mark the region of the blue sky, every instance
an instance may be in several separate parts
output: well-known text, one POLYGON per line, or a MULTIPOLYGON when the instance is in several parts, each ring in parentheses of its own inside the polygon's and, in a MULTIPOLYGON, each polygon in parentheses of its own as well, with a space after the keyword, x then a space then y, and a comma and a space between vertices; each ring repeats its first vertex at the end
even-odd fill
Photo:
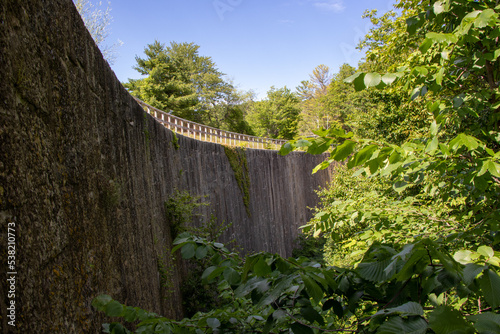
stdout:
POLYGON ((112 16, 110 44, 119 39, 124 43, 119 49, 117 59, 112 67, 120 81, 125 82, 130 78, 136 79, 142 77, 133 68, 136 55, 142 57, 145 46, 157 40, 168 45, 170 41, 183 42, 193 42, 200 46, 199 55, 211 57, 220 71, 226 74, 240 90, 253 91, 262 99, 271 86, 295 89, 302 80, 307 80, 314 68, 323 63, 336 73, 340 65, 347 63, 356 66, 363 55, 354 48, 370 27, 369 20, 360 18, 365 9, 377 9, 382 13, 391 9, 394 1, 386 0, 212 0, 111 0, 112 16))

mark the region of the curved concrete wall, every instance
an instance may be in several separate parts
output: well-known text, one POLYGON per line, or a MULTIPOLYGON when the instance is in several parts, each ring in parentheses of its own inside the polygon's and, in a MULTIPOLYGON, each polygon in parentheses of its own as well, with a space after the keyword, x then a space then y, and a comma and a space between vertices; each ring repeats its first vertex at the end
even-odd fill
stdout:
MULTIPOLYGON (((315 205, 317 200, 313 190, 329 181, 329 171, 311 177, 311 170, 322 158, 295 153, 283 158, 272 151, 246 150, 250 181, 249 217, 241 193, 223 147, 179 136, 180 148, 174 149, 172 133, 146 115, 118 81, 92 40, 70 0, 3 0, 0 13, 0 221, 2 275, 15 270, 15 298, 7 295, 11 285, 2 277, 0 302, 1 328, 3 333, 100 333, 101 316, 92 310, 90 302, 97 294, 106 293, 123 302, 173 317, 182 317, 181 299, 179 290, 180 270, 174 271, 170 278, 171 289, 162 289, 157 260, 168 252, 173 243, 163 203, 177 190, 189 190, 192 195, 206 195, 211 205, 200 210, 205 217, 213 213, 218 220, 233 223, 223 237, 225 241, 235 239, 247 252, 264 250, 289 255, 299 226, 311 216, 306 207, 315 205), (15 265, 11 268, 6 268, 9 232, 15 236, 15 265), (9 326, 7 307, 15 302, 16 327, 9 326)), ((166 266, 175 266, 170 257, 164 256, 166 266)))

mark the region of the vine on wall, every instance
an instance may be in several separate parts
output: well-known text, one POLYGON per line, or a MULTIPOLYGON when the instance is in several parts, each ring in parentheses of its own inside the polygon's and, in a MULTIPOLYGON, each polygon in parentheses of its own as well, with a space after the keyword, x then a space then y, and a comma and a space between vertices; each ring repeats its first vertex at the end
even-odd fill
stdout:
POLYGON ((242 193, 244 203, 247 213, 249 217, 251 216, 250 207, 249 209, 250 201, 250 180, 248 166, 245 151, 243 148, 224 146, 225 153, 233 170, 239 187, 242 193))

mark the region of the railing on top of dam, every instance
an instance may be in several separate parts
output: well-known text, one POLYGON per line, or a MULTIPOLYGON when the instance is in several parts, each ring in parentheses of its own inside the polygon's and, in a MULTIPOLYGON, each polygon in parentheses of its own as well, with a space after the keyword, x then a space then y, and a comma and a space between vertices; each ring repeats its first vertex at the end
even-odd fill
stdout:
POLYGON ((145 111, 150 114, 159 122, 169 129, 176 133, 202 141, 212 142, 225 145, 246 147, 248 148, 273 149, 278 150, 287 140, 266 138, 253 136, 226 131, 218 129, 197 123, 183 119, 149 105, 146 103, 134 97, 134 98, 145 111))

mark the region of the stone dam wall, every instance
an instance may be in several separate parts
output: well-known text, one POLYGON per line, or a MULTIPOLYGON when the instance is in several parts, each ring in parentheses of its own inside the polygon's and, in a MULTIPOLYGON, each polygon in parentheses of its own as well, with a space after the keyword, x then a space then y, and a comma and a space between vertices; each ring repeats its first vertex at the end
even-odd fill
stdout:
POLYGON ((311 171, 323 158, 295 152, 283 158, 274 151, 245 150, 249 181, 247 205, 223 146, 178 136, 178 149, 174 143, 174 135, 145 113, 122 86, 93 42, 71 0, 3 0, 0 9, 0 254, 1 262, 0 333, 100 333, 103 317, 90 306, 92 298, 103 293, 109 294, 119 301, 174 318, 182 317, 180 286, 183 270, 174 270, 168 291, 161 286, 158 262, 162 256, 170 268, 182 267, 165 254, 171 250, 173 238, 164 203, 178 191, 186 190, 194 196, 202 196, 209 205, 200 208, 198 213, 205 218, 213 214, 219 222, 233 223, 221 238, 226 242, 234 239, 246 252, 267 250, 289 256, 299 227, 311 217, 308 208, 318 203, 314 190, 329 181, 331 171, 324 171, 312 176, 311 171), (8 326, 7 307, 15 301, 16 327, 8 326), (15 247, 14 264, 7 266, 9 239, 15 247), (15 284, 7 284, 5 277, 12 276, 15 284), (8 294, 13 286, 16 292, 14 298, 8 294))

